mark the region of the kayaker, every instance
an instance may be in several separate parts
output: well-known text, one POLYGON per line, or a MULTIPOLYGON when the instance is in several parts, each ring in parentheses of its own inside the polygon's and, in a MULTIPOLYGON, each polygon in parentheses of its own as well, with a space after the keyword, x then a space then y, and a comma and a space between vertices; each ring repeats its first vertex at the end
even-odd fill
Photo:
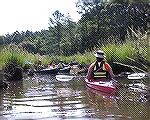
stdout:
POLYGON ((54 62, 53 64, 53 60, 49 65, 48 63, 48 68, 51 69, 55 69, 56 67, 54 62))
POLYGON ((112 79, 114 76, 111 66, 107 63, 105 59, 105 55, 103 51, 99 50, 100 51, 97 51, 95 55, 96 59, 96 62, 92 63, 89 68, 88 71, 86 78, 89 80, 93 80, 97 79, 106 78, 112 79))
POLYGON ((36 65, 36 69, 39 70, 44 69, 44 65, 43 67, 42 62, 43 61, 39 60, 36 65))
POLYGON ((57 68, 61 69, 65 67, 66 66, 61 59, 60 62, 57 66, 57 68))

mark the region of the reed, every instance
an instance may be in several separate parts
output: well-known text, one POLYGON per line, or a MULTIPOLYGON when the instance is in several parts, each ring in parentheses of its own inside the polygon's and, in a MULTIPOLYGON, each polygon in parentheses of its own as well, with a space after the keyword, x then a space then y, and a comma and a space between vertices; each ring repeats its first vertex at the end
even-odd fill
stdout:
POLYGON ((67 63, 71 62, 70 61, 74 62, 74 61, 84 65, 85 64, 90 64, 95 61, 95 57, 94 54, 96 50, 102 50, 104 51, 106 56, 106 60, 109 62, 119 62, 124 64, 128 64, 128 60, 130 60, 127 58, 131 58, 135 60, 138 58, 139 54, 144 57, 150 55, 147 55, 147 49, 144 45, 144 48, 143 46, 139 46, 139 48, 137 48, 137 45, 139 41, 128 41, 122 44, 110 44, 104 45, 101 47, 97 48, 92 52, 87 52, 84 54, 79 53, 73 56, 66 57, 64 56, 56 56, 55 60, 57 61, 61 59, 62 60, 67 63))
POLYGON ((137 54, 136 55, 136 50, 133 44, 129 42, 130 43, 118 44, 107 44, 106 46, 102 46, 101 49, 105 52, 107 61, 111 62, 111 61, 115 62, 114 61, 116 62, 127 63, 128 59, 126 58, 129 57, 135 59, 135 58, 137 54))
POLYGON ((22 64, 23 56, 21 53, 19 55, 18 49, 13 46, 10 46, 3 48, 0 53, 0 59, 1 63, 0 61, 0 67, 3 68, 5 64, 6 65, 7 63, 14 62, 15 62, 21 65, 22 64))
MULTIPOLYGON (((133 59, 135 59, 137 55, 137 51, 135 47, 134 43, 130 42, 127 43, 121 44, 108 44, 99 48, 97 48, 92 52, 87 52, 84 54, 79 53, 75 55, 71 56, 51 56, 47 57, 45 61, 55 61, 57 63, 58 63, 60 59, 61 60, 66 63, 75 62, 77 62, 84 65, 90 64, 95 61, 95 55, 94 57, 95 51, 100 49, 104 51, 106 56, 106 60, 109 62, 120 62, 126 64, 128 61, 127 57, 129 57, 133 59)), ((47 62, 43 62, 45 63, 47 62)))
POLYGON ((27 61, 34 62, 38 59, 37 55, 32 55, 34 54, 28 53, 29 52, 23 50, 17 46, 16 45, 12 45, 12 44, 8 46, 3 48, 0 52, 0 62, 1 60, 0 65, 0 69, 3 69, 4 68, 6 64, 13 62, 17 63, 18 65, 23 66, 26 60, 27 61))
POLYGON ((142 34, 139 32, 136 33, 138 34, 134 33, 133 37, 128 35, 125 43, 114 44, 116 43, 107 44, 95 49, 93 52, 87 52, 84 54, 79 53, 75 55, 71 56, 62 56, 64 55, 58 56, 54 56, 44 55, 42 56, 38 54, 35 54, 29 53, 21 48, 15 45, 10 45, 1 49, 0 54, 0 69, 2 69, 6 64, 10 62, 15 61, 20 65, 23 66, 25 61, 31 61, 29 62, 36 64, 40 59, 42 62, 42 64, 47 65, 52 62, 53 62, 56 64, 61 60, 65 62, 63 63, 77 62, 84 65, 90 64, 95 61, 95 57, 94 55, 95 51, 100 49, 104 51, 106 55, 106 60, 109 62, 119 62, 124 64, 128 64, 128 60, 127 57, 131 58, 135 60, 140 56, 144 57, 146 60, 150 62, 150 52, 147 51, 150 51, 149 42, 150 40, 147 34, 142 34))

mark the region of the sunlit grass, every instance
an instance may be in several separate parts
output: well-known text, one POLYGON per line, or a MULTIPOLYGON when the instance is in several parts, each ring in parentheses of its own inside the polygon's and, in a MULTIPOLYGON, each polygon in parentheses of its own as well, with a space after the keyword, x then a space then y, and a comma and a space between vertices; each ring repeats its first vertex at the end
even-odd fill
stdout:
POLYGON ((136 59, 139 53, 146 57, 147 60, 150 61, 150 55, 148 55, 150 52, 147 52, 148 50, 150 51, 150 48, 142 47, 141 45, 137 50, 137 47, 135 43, 133 42, 125 42, 127 43, 119 44, 108 44, 100 48, 96 48, 96 49, 95 51, 91 52, 87 52, 84 54, 79 53, 75 55, 71 56, 61 56, 63 55, 58 56, 54 56, 44 55, 42 56, 38 54, 32 54, 27 52, 20 48, 15 45, 10 45, 4 48, 0 51, 0 69, 1 69, 8 63, 14 61, 18 63, 19 65, 23 66, 26 60, 34 64, 36 64, 40 59, 42 62, 42 64, 47 65, 53 61, 56 65, 61 59, 64 63, 77 62, 84 65, 90 64, 95 61, 95 56, 94 56, 96 50, 101 50, 105 51, 106 59, 109 62, 119 62, 127 64, 128 60, 127 57, 129 57, 133 59, 136 59))
POLYGON ((0 69, 4 68, 6 64, 13 62, 17 63, 18 65, 23 66, 26 60, 27 61, 31 61, 29 62, 33 63, 38 60, 38 56, 36 55, 32 55, 34 54, 28 53, 28 52, 21 49, 15 45, 10 45, 4 48, 0 51, 0 69))
POLYGON ((127 57, 129 57, 135 59, 136 55, 136 50, 134 46, 130 43, 126 43, 122 44, 109 44, 105 46, 101 47, 101 49, 105 52, 107 61, 114 61, 124 63, 128 62, 127 61, 127 57))
POLYGON ((10 47, 6 47, 1 50, 0 55, 0 62, 1 60, 0 65, 1 68, 4 67, 5 64, 12 62, 16 62, 21 65, 22 65, 24 57, 23 54, 21 54, 20 50, 14 47, 12 49, 12 46, 8 46, 10 47))

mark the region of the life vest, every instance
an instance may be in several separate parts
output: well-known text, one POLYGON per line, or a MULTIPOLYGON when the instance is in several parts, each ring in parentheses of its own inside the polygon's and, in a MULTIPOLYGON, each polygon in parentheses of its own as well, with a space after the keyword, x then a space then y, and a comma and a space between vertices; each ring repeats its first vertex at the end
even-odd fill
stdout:
POLYGON ((94 69, 93 72, 93 77, 94 79, 107 78, 108 77, 108 73, 105 66, 105 62, 103 60, 100 65, 99 67, 97 60, 95 63, 95 67, 92 69, 94 69))

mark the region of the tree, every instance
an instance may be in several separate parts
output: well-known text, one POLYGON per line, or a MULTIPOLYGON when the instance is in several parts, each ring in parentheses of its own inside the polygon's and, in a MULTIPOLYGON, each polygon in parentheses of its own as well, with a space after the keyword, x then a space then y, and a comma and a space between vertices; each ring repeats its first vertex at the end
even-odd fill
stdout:
POLYGON ((63 25, 62 37, 61 46, 61 50, 64 55, 70 55, 74 54, 78 52, 78 42, 76 38, 76 23, 72 21, 72 20, 69 14, 68 15, 66 18, 66 21, 63 25))
POLYGON ((104 1, 100 0, 78 0, 77 5, 77 6, 79 10, 78 12, 83 15, 81 17, 81 18, 79 22, 81 30, 80 33, 80 42, 82 47, 80 48, 80 52, 84 53, 85 50, 92 50, 94 47, 99 45, 99 43, 102 29, 101 31, 100 29, 102 28, 101 23, 103 22, 100 22, 101 18, 101 11, 103 11, 104 7, 104 1), (86 46, 84 45, 88 44, 88 46, 86 46))
POLYGON ((82 26, 81 29, 80 39, 83 49, 80 51, 88 49, 92 50, 93 46, 95 46, 103 44, 108 40, 110 41, 110 36, 117 38, 116 40, 115 38, 115 42, 124 42, 127 34, 127 31, 129 31, 129 27, 131 27, 135 30, 139 30, 144 31, 148 29, 147 25, 150 21, 149 15, 149 6, 148 2, 144 1, 135 2, 135 0, 109 0, 106 4, 105 2, 107 1, 97 0, 79 0, 79 1, 76 6, 80 8, 80 12, 82 15, 80 22, 82 26), (83 46, 85 42, 89 46, 83 46))
POLYGON ((0 36, 0 46, 4 45, 4 36, 0 36))
POLYGON ((18 44, 22 42, 23 40, 22 35, 17 31, 15 31, 12 35, 12 42, 16 44, 18 44))
POLYGON ((62 33, 61 34, 62 26, 62 25, 65 20, 64 14, 60 13, 57 9, 53 14, 53 19, 51 18, 49 19, 50 21, 49 25, 54 27, 55 29, 54 33, 55 37, 55 39, 57 42, 57 50, 58 48, 57 53, 60 54, 60 45, 62 33))

